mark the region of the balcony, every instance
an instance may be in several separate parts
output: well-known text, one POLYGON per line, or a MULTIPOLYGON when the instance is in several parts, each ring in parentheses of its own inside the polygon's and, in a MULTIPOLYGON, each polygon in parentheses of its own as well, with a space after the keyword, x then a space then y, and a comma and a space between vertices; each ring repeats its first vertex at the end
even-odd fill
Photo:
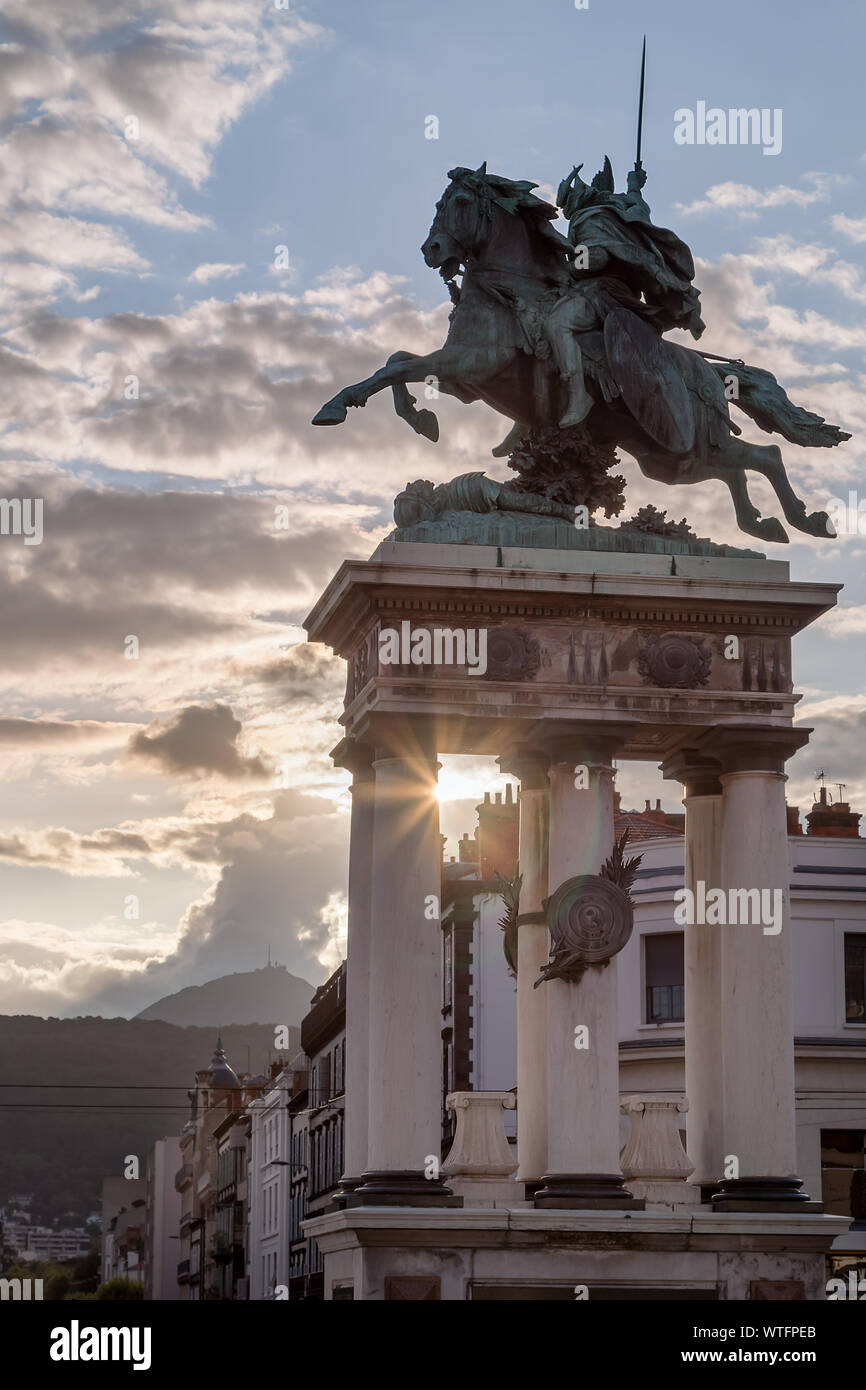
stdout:
POLYGON ((178 1262, 177 1269, 177 1282, 180 1284, 185 1284, 189 1282, 190 1272, 190 1261, 188 1259, 178 1262))
POLYGON ((184 1190, 188 1186, 192 1179, 193 1173, 193 1165, 189 1162, 185 1162, 177 1172, 174 1178, 174 1182, 175 1190, 179 1192, 184 1190))

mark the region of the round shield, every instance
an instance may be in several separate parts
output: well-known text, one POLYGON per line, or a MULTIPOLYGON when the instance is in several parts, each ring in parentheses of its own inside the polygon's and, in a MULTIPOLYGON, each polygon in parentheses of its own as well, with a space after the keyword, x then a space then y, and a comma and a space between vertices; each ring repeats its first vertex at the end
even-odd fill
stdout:
POLYGON ((618 885, 597 875, 581 875, 568 880, 557 889, 548 901, 547 912, 552 948, 580 961, 583 965, 600 963, 609 959, 625 946, 633 930, 633 908, 630 896, 618 885))
POLYGON ((648 436, 664 449, 677 454, 688 454, 693 448, 695 437, 694 417, 687 389, 679 373, 657 334, 635 314, 625 308, 617 308, 606 317, 604 325, 604 343, 610 371, 631 414, 648 436))

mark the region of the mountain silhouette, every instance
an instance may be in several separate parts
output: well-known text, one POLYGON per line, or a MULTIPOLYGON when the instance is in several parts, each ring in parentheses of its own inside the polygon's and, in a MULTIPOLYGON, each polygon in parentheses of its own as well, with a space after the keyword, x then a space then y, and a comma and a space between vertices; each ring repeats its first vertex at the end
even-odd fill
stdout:
POLYGON ((191 986, 158 1000, 136 1015, 137 1020, 158 1020, 184 1027, 220 1027, 232 1024, 262 1024, 298 1027, 309 1008, 315 987, 280 965, 268 965, 257 970, 234 973, 217 978, 199 986, 191 986))

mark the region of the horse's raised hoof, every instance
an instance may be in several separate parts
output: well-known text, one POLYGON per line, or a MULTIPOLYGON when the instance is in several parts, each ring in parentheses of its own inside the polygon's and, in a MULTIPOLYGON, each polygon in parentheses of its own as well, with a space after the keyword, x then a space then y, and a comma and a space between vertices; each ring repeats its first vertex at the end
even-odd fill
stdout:
POLYGON ((801 529, 812 535, 824 538, 836 538, 837 534, 835 527, 828 514, 823 511, 808 514, 801 526, 801 529))
POLYGON ((347 411, 344 404, 335 398, 324 405, 313 419, 311 424, 320 426, 331 425, 337 425, 343 423, 347 417, 347 411))
POLYGON ((789 538, 787 533, 779 520, 773 516, 757 520, 748 529, 750 533, 763 540, 779 543, 789 543, 789 538))
POLYGON ((437 415, 432 411, 425 408, 415 412, 412 424, 415 431, 435 444, 439 438, 439 425, 437 415))

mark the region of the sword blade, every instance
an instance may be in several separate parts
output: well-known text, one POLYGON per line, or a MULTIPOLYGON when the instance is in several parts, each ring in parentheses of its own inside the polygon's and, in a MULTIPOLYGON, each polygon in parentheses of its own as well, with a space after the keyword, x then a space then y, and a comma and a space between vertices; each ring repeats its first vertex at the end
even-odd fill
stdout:
POLYGON ((643 41, 640 78, 639 101, 637 124, 637 136, 636 167, 639 168, 641 164, 642 124, 644 97, 645 75, 646 41, 645 35, 643 41))

